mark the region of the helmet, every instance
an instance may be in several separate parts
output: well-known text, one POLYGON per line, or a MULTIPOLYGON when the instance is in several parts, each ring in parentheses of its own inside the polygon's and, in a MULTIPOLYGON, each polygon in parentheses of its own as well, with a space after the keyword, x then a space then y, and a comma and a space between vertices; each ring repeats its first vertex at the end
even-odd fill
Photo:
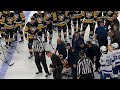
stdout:
POLYGON ((29 19, 34 20, 35 20, 37 19, 33 16, 29 19))
POLYGON ((106 52, 107 50, 106 46, 101 46, 100 49, 101 52, 106 52))
POLYGON ((115 43, 111 44, 114 49, 117 49, 119 47, 118 43, 115 43))

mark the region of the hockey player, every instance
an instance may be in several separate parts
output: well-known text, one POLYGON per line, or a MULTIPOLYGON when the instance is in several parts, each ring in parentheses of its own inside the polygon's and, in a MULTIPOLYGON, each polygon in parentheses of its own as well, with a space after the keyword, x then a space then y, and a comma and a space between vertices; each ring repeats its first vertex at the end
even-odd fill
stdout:
POLYGON ((14 17, 15 21, 15 41, 17 41, 17 31, 19 31, 21 39, 22 40, 18 42, 23 42, 24 41, 23 34, 23 28, 25 25, 25 17, 23 13, 23 11, 14 11, 15 19, 14 17))
POLYGON ((0 11, 0 30, 1 38, 3 38, 4 29, 4 25, 5 19, 4 15, 2 11, 0 11))
POLYGON ((119 47, 118 43, 114 43, 112 44, 111 44, 113 49, 112 54, 112 58, 113 72, 113 77, 114 79, 118 79, 119 68, 120 64, 120 50, 118 49, 119 47))
POLYGON ((76 31, 78 29, 79 34, 81 30, 80 31, 81 27, 81 19, 83 18, 82 13, 83 15, 82 11, 73 11, 72 18, 74 26, 74 31, 76 31), (78 28, 77 25, 77 20, 78 22, 78 28))
POLYGON ((58 18, 57 17, 57 11, 52 11, 52 20, 53 30, 57 31, 57 24, 56 26, 58 18))
POLYGON ((49 44, 51 44, 53 35, 52 24, 52 18, 51 11, 44 11, 44 22, 46 26, 46 28, 45 32, 46 30, 45 34, 47 37, 47 30, 49 33, 49 44))
POLYGON ((39 34, 41 37, 44 32, 44 39, 46 43, 47 41, 47 35, 45 27, 46 29, 45 25, 44 20, 44 13, 41 12, 43 11, 36 11, 38 12, 32 15, 37 19, 37 21, 39 24, 39 30, 40 34, 39 34))
POLYGON ((103 18, 103 12, 101 11, 94 11, 95 19, 97 22, 98 27, 99 26, 101 21, 105 20, 103 18))
POLYGON ((13 40, 13 34, 15 25, 14 20, 14 13, 9 11, 7 11, 7 14, 5 16, 5 25, 4 23, 5 31, 5 39, 7 49, 9 44, 10 47, 13 40))
POLYGON ((106 24, 108 27, 112 25, 111 24, 113 20, 113 14, 114 14, 118 15, 118 11, 104 11, 103 13, 106 23, 106 24))
POLYGON ((67 23, 65 19, 65 14, 66 13, 62 12, 58 14, 58 22, 57 20, 58 32, 59 38, 61 38, 61 31, 63 30, 64 37, 64 41, 67 42, 67 23))
POLYGON ((88 25, 90 25, 90 31, 89 38, 92 39, 93 39, 94 31, 95 24, 94 17, 95 19, 94 12, 95 11, 82 11, 83 14, 81 15, 84 17, 83 24, 82 33, 83 31, 82 35, 84 38, 85 31, 88 25))
POLYGON ((100 74, 100 78, 103 79, 110 79, 111 77, 112 71, 112 67, 111 58, 110 54, 107 53, 107 48, 105 46, 101 46, 100 49, 100 50, 102 54, 100 58, 100 71, 99 69, 100 74))
POLYGON ((65 16, 67 23, 69 36, 69 39, 72 39, 72 34, 71 21, 72 11, 65 11, 65 16))
POLYGON ((32 15, 31 20, 30 22, 27 22, 25 29, 25 37, 27 41, 28 39, 28 47, 30 55, 30 57, 28 57, 29 59, 33 57, 32 44, 33 46, 33 37, 37 30, 38 31, 37 29, 38 25, 38 23, 35 17, 33 17, 32 15))

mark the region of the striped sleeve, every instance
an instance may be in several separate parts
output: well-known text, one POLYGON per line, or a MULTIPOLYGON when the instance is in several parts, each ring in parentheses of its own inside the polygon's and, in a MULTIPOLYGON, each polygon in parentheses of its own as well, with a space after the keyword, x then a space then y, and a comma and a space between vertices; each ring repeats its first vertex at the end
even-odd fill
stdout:
POLYGON ((81 60, 79 60, 77 64, 77 76, 80 76, 81 70, 81 60))

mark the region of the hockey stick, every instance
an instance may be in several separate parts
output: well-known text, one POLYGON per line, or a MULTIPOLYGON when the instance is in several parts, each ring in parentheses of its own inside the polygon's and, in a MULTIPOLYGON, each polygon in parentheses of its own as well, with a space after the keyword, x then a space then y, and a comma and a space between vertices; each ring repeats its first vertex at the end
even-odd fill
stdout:
POLYGON ((13 53, 11 53, 4 48, 2 47, 4 46, 1 46, 3 51, 3 48, 7 53, 11 54, 13 53))
POLYGON ((20 53, 16 48, 15 46, 9 46, 15 49, 18 53, 20 53))
POLYGON ((15 62, 11 64, 6 63, 9 61, 4 61, 4 60, 0 58, 0 60, 1 60, 7 64, 7 65, 12 66, 13 66, 15 62))
POLYGON ((53 50, 54 49, 55 51, 55 49, 52 44, 50 44, 53 50))

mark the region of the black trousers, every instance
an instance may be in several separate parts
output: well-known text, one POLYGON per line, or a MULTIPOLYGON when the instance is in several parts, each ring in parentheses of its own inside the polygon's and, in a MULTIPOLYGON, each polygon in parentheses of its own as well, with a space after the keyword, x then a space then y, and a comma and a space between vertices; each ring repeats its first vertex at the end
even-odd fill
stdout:
POLYGON ((105 26, 106 25, 107 27, 111 26, 112 21, 106 20, 105 26))
POLYGON ((29 39, 28 42, 28 47, 30 55, 33 55, 32 48, 33 43, 33 39, 29 39))
MULTIPOLYGON (((94 34, 94 30, 95 24, 93 23, 83 23, 83 27, 82 31, 85 32, 85 31, 89 24, 90 26, 90 32, 91 32, 89 36, 93 36, 94 34)), ((83 33, 82 36, 84 36, 83 33)))
POLYGON ((77 68, 74 68, 72 65, 71 69, 72 67, 72 75, 73 79, 77 79, 77 68))
POLYGON ((48 71, 48 69, 45 56, 45 51, 44 53, 43 51, 41 56, 39 56, 39 52, 35 52, 34 54, 35 58, 35 63, 39 72, 42 72, 42 68, 41 65, 42 64, 45 71, 46 73, 50 73, 48 71), (40 64, 40 63, 41 63, 41 64, 40 64))
POLYGON ((96 57, 97 59, 95 63, 96 67, 97 72, 100 67, 100 63, 98 57, 96 57))
POLYGON ((108 46, 108 42, 107 37, 104 37, 100 38, 102 37, 97 37, 98 41, 99 47, 103 46, 103 45, 107 47, 108 46))
POLYGON ((55 70, 53 72, 53 78, 56 79, 61 79, 62 74, 61 73, 63 69, 63 67, 61 65, 59 68, 55 68, 55 70))
POLYGON ((5 36, 5 40, 7 40, 6 43, 6 45, 11 44, 12 40, 8 40, 11 39, 13 39, 13 34, 14 30, 12 29, 6 29, 5 31, 6 35, 5 36))
POLYGON ((89 73, 91 74, 85 74, 81 75, 80 79, 93 79, 94 78, 94 74, 92 73, 93 74, 89 73))
POLYGON ((23 31, 20 30, 20 26, 19 26, 14 29, 15 37, 14 35, 15 39, 16 41, 17 39, 17 31, 19 31, 21 39, 22 41, 23 39, 23 31))

